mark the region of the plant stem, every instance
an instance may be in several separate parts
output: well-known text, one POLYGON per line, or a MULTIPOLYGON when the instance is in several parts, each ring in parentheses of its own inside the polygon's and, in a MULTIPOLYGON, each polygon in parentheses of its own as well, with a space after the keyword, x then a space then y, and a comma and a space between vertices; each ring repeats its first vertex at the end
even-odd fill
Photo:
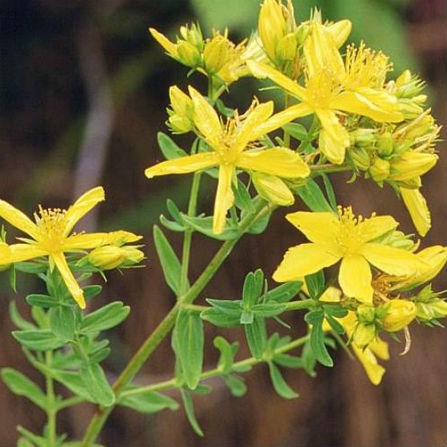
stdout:
POLYGON ((312 174, 327 173, 345 172, 353 170, 350 167, 341 165, 340 166, 331 164, 322 164, 320 165, 316 165, 310 166, 312 173, 312 174))
MULTIPOLYGON (((125 386, 129 384, 137 373, 146 362, 153 352, 170 331, 174 325, 179 310, 183 304, 190 304, 194 301, 211 279, 224 261, 229 255, 236 244, 246 231, 257 219, 262 218, 265 213, 269 211, 268 205, 262 200, 258 200, 255 206, 254 212, 247 215, 240 223, 240 231, 236 238, 224 242, 218 251, 203 272, 191 287, 183 295, 179 296, 177 304, 170 311, 143 343, 139 349, 134 355, 113 385, 113 389, 118 399, 125 386)), ((88 447, 92 444, 99 434, 104 424, 115 405, 108 407, 99 407, 92 419, 81 442, 80 447, 88 447)))
MULTIPOLYGON (((141 387, 123 392, 121 396, 131 396, 143 393, 161 391, 176 388, 179 386, 175 378, 152 385, 141 387)), ((273 356, 276 354, 282 354, 292 350, 304 344, 309 339, 309 335, 306 335, 289 343, 274 351, 273 356)), ((268 361, 268 359, 261 358, 261 359, 252 357, 236 362, 232 365, 232 370, 235 371, 242 367, 250 367, 260 363, 268 361)), ((208 379, 222 375, 223 373, 222 368, 215 368, 201 373, 200 381, 208 379)))
MULTIPOLYGON (((46 390, 47 404, 46 408, 47 418, 47 433, 48 447, 56 447, 57 434, 56 423, 56 418, 57 412, 54 388, 54 383, 51 376, 48 372, 45 374, 46 384, 46 390)), ((48 350, 45 354, 45 360, 46 366, 50 368, 52 363, 52 352, 48 350)))
POLYGON ((309 299, 294 301, 286 303, 285 302, 286 310, 286 311, 299 310, 304 309, 308 309, 316 306, 316 301, 310 298, 309 299))

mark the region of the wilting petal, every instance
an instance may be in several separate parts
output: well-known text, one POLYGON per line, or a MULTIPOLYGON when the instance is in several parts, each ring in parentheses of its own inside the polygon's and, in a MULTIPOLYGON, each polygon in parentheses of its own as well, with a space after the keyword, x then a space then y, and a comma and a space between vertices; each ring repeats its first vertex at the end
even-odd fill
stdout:
POLYGON ((42 249, 35 245, 29 244, 13 244, 8 246, 9 250, 5 253, 5 257, 0 260, 1 265, 25 261, 43 256, 47 256, 48 252, 42 249))
POLYGON ((357 300, 367 304, 372 304, 373 290, 371 283, 372 279, 372 275, 370 267, 368 263, 362 255, 346 255, 342 260, 339 275, 339 283, 344 293, 349 297, 356 298, 357 300))
POLYGON ((385 92, 364 87, 360 88, 355 91, 346 91, 334 96, 331 102, 331 108, 368 117, 379 122, 399 122, 403 120, 403 116, 399 109, 397 101, 395 97, 385 92))
POLYGON ((391 174, 389 178, 392 180, 403 181, 411 180, 426 173, 436 164, 438 157, 436 154, 416 152, 412 151, 407 151, 391 162, 391 174))
POLYGON ((6 201, 0 200, 0 217, 9 223, 22 231, 26 233, 35 239, 38 238, 38 229, 35 223, 29 219, 26 215, 6 201))
POLYGON ((219 141, 223 134, 222 126, 218 116, 215 110, 201 94, 191 86, 189 86, 189 92, 194 104, 194 123, 198 129, 210 145, 214 147, 219 141))
POLYGON ((427 265, 426 269, 421 270, 419 274, 412 276, 406 281, 402 284, 410 284, 413 288, 417 285, 422 284, 428 282, 434 278, 443 268, 447 261, 447 248, 442 246, 437 245, 426 248, 417 253, 417 257, 424 261, 427 265))
POLYGON ((320 149, 332 163, 339 164, 343 163, 345 156, 345 152, 350 143, 349 135, 346 129, 342 126, 334 112, 327 110, 322 110, 318 109, 316 113, 321 123, 322 129, 320 133, 319 144, 320 149))
POLYGON ((414 189, 400 188, 401 195, 406 207, 409 212, 413 222, 418 232, 421 236, 425 236, 428 232, 431 227, 431 218, 430 211, 427 205, 427 203, 423 195, 421 194, 419 189, 414 189))
POLYGON ((372 351, 368 348, 362 350, 352 343, 352 345, 354 352, 364 368, 369 379, 375 385, 379 385, 385 372, 385 368, 378 363, 376 358, 372 351))
POLYGON ((151 34, 158 43, 165 49, 168 54, 175 58, 178 58, 177 47, 175 44, 168 39, 162 34, 153 28, 149 28, 149 30, 151 34))
POLYGON ((272 67, 265 64, 261 64, 253 61, 247 61, 247 64, 253 75, 258 78, 268 78, 293 95, 299 99, 303 99, 305 95, 305 89, 296 82, 284 75, 280 72, 272 67))
POLYGON ((76 223, 87 213, 95 206, 100 202, 105 200, 104 188, 100 187, 96 187, 91 189, 79 197, 74 204, 70 206, 66 212, 65 216, 66 220, 66 225, 64 231, 64 236, 67 236, 71 231, 76 223))
POLYGON ((251 170, 286 178, 302 178, 306 177, 310 174, 310 170, 308 166, 297 153, 289 149, 281 147, 273 148, 255 152, 246 152, 242 153, 237 163, 237 167, 246 170, 251 170))
POLYGON ((218 154, 214 152, 201 153, 169 160, 157 164, 146 169, 145 172, 146 177, 151 178, 157 176, 173 174, 185 174, 209 168, 217 165, 219 161, 218 154))
POLYGON ((321 23, 311 22, 310 27, 310 32, 304 43, 304 53, 306 60, 308 71, 308 76, 312 77, 323 71, 328 71, 332 74, 339 77, 343 76, 345 70, 343 60, 331 35, 321 23))
POLYGON ((371 243, 365 243, 361 249, 361 254, 374 266, 386 273, 399 276, 403 276, 412 275, 424 270, 427 266, 425 262, 409 251, 381 244, 371 243))
POLYGON ((293 204, 295 200, 295 198, 293 194, 284 182, 278 177, 261 173, 253 172, 251 175, 252 180, 255 187, 260 196, 266 200, 280 206, 289 206, 293 204))
POLYGON ((247 117, 243 122, 242 126, 239 128, 233 148, 236 151, 240 152, 244 150, 249 142, 257 139, 259 134, 255 130, 259 125, 265 123, 270 116, 272 115, 273 111, 273 101, 266 102, 268 103, 259 104, 249 113, 247 117))
POLYGON ((315 243, 328 244, 333 245, 337 236, 340 231, 340 222, 338 217, 335 213, 325 212, 310 212, 298 211, 300 212, 291 213, 286 215, 286 219, 299 230, 311 241, 315 243))
POLYGON ((219 234, 224 230, 226 215, 228 211, 234 203, 234 195, 232 189, 232 180, 234 172, 234 167, 230 165, 226 165, 222 164, 219 169, 219 175, 217 191, 215 201, 214 210, 213 231, 215 234, 219 234))
POLYGON ((266 121, 256 127, 253 132, 253 138, 256 139, 271 132, 296 119, 313 113, 313 109, 306 103, 299 103, 301 104, 294 105, 274 115, 266 121))
POLYGON ((274 280, 278 282, 297 281, 305 276, 317 272, 323 268, 330 266, 336 263, 341 258, 328 252, 326 246, 312 243, 308 243, 292 247, 287 251, 282 261, 272 276, 274 280))
POLYGON ((398 226, 398 222, 394 218, 390 216, 377 216, 366 219, 358 224, 359 234, 364 242, 367 242, 377 238, 394 229, 398 226))
POLYGON ((76 280, 68 265, 63 253, 58 253, 54 254, 51 254, 51 258, 54 262, 62 278, 70 293, 78 304, 81 309, 85 309, 85 301, 83 292, 76 280))

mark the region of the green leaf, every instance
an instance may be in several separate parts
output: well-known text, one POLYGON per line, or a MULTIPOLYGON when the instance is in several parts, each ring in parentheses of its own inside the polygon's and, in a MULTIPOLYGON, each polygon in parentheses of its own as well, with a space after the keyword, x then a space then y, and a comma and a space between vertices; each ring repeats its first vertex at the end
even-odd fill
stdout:
MULTIPOLYGON (((312 317, 313 322, 309 322, 309 318, 305 320, 312 325, 311 330, 310 341, 310 345, 317 361, 324 365, 324 366, 331 367, 333 366, 333 361, 328 352, 325 343, 325 337, 324 332, 322 327, 324 314, 321 311, 321 318, 319 319, 316 318, 316 313, 320 311, 315 311, 315 313, 312 317)), ((305 316, 312 314, 312 311, 305 316)))
POLYGON ((288 282, 281 285, 269 291, 265 295, 265 302, 274 301, 280 303, 285 303, 289 301, 297 295, 301 289, 303 284, 300 280, 295 282, 288 282))
POLYGON ((173 334, 176 353, 179 359, 185 381, 189 388, 194 389, 199 383, 202 370, 203 359, 204 339, 203 323, 198 313, 185 309, 181 309, 177 317, 176 323, 173 334))
POLYGON ((202 437, 205 435, 200 427, 195 415, 192 398, 190 392, 182 387, 180 390, 185 410, 188 420, 194 431, 198 435, 202 437))
POLYGON ((273 362, 269 362, 269 371, 273 386, 276 392, 282 397, 286 399, 290 399, 299 397, 299 394, 294 391, 287 383, 281 373, 279 369, 273 362))
POLYGON ((54 297, 48 295, 42 294, 31 294, 25 297, 28 304, 35 306, 46 308, 48 308, 58 306, 58 303, 54 297))
POLYGON ((315 377, 316 375, 315 369, 316 363, 316 359, 314 353, 312 349, 309 341, 304 345, 301 357, 303 363, 303 367, 307 374, 311 377, 315 377))
POLYGON ((18 439, 17 443, 17 447, 35 447, 35 443, 34 445, 32 442, 25 438, 22 437, 18 439))
POLYGON ((204 311, 199 316, 204 320, 218 327, 235 327, 240 325, 240 314, 236 315, 231 315, 224 313, 222 313, 219 309, 215 308, 211 308, 204 311))
POLYGON ((49 330, 33 330, 13 331, 12 334, 20 344, 27 348, 38 351, 44 351, 53 350, 63 346, 64 342, 58 338, 49 330))
MULTIPOLYGON (((268 225, 272 213, 272 209, 271 211, 266 212, 251 225, 247 228, 247 233, 254 234, 260 234, 264 232, 268 225)), ((247 213, 244 210, 241 214, 241 220, 245 217, 247 213)))
POLYGON ((196 217, 192 217, 182 213, 182 218, 190 227, 199 232, 205 235, 210 238, 223 241, 228 240, 232 240, 239 236, 239 230, 236 224, 231 221, 227 219, 224 229, 221 233, 217 234, 213 233, 213 217, 211 216, 206 217, 200 216, 196 217))
POLYGON ((212 299, 208 298, 206 301, 221 312, 231 316, 237 316, 239 317, 242 311, 241 304, 241 300, 226 300, 212 299))
POLYGON ((173 141, 170 136, 162 132, 158 132, 157 137, 158 143, 161 151, 166 159, 173 159, 183 157, 189 155, 173 141))
POLYGON ((252 309, 255 314, 260 317, 265 317, 265 318, 279 315, 284 312, 286 308, 285 304, 270 302, 268 303, 263 303, 255 305, 252 309))
MULTIPOLYGON (((173 399, 161 393, 153 391, 147 391, 135 394, 120 397, 117 405, 125 406, 133 409, 140 413, 149 414, 158 412, 165 409, 176 410, 179 408, 179 404, 173 399)), ((127 389, 133 389, 132 387, 127 389)))
POLYGON ((14 394, 26 397, 39 407, 45 411, 46 409, 46 397, 39 387, 27 377, 18 371, 11 368, 2 368, 1 373, 2 379, 7 386, 14 394))
POLYGON ((239 209, 244 210, 248 212, 254 212, 254 207, 252 199, 248 190, 246 186, 242 181, 238 179, 237 182, 237 187, 233 189, 235 197, 235 204, 239 209))
POLYGON ((15 293, 17 292, 16 275, 16 271, 15 264, 12 264, 12 265, 9 271, 9 283, 11 288, 15 293))
POLYGON ((179 294, 181 273, 181 264, 171 245, 159 227, 155 225, 153 231, 155 245, 160 262, 167 285, 177 294, 179 294))
POLYGON ((113 391, 109 384, 102 368, 97 364, 89 364, 80 368, 80 373, 83 384, 95 402, 103 406, 108 407, 114 404, 115 400, 115 396, 113 391))
POLYGON ((222 378, 230 390, 231 394, 236 397, 241 397, 246 394, 247 390, 247 387, 243 379, 236 375, 232 374, 227 374, 229 375, 222 376, 222 378))
POLYGON ((265 322, 263 318, 254 318, 253 323, 244 326, 245 332, 246 337, 251 354, 257 359, 261 359, 265 350, 266 345, 267 341, 267 332, 265 322))
POLYGON ((310 297, 314 299, 318 299, 324 291, 326 286, 325 282, 325 278, 323 270, 321 270, 313 274, 305 276, 305 280, 309 293, 310 297))
POLYGON ((321 177, 322 176, 326 192, 327 197, 332 208, 334 212, 337 212, 337 203, 333 186, 331 181, 329 177, 326 173, 321 174, 321 177))
POLYGON ((242 310, 240 318, 240 324, 246 325, 247 324, 252 324, 254 319, 254 312, 253 312, 250 310, 242 310))
POLYGON ((51 372, 52 377, 63 385, 75 394, 89 401, 96 403, 95 399, 90 393, 86 387, 84 381, 79 372, 61 370, 59 369, 52 369, 51 372))
POLYGON ((102 289, 102 286, 98 285, 88 285, 83 288, 84 296, 86 300, 93 298, 101 293, 102 289))
POLYGON ((263 291, 264 281, 264 276, 262 270, 258 269, 254 273, 252 272, 248 273, 246 277, 244 282, 242 296, 243 306, 249 309, 258 302, 258 300, 263 291))
POLYGON ((17 306, 15 301, 11 301, 9 305, 9 311, 10 317, 15 326, 16 326, 20 329, 25 330, 34 330, 38 328, 33 324, 22 317, 18 311, 17 306))
POLYGON ((237 342, 230 344, 226 339, 221 336, 216 336, 213 342, 214 346, 220 351, 220 356, 218 362, 218 367, 224 374, 230 371, 232 366, 234 362, 234 357, 239 347, 239 343, 237 342))
POLYGON ((281 366, 289 368, 299 368, 303 367, 303 362, 301 358, 299 357, 293 356, 289 354, 276 354, 274 357, 274 362, 281 366))
MULTIPOLYGON (((29 442, 27 443, 21 440, 22 446, 27 447, 31 446, 33 447, 37 446, 38 447, 48 447, 47 439, 43 437, 37 435, 21 426, 17 426, 17 431, 24 437, 20 439, 25 440, 29 442)), ((18 445, 18 447, 22 447, 20 446, 18 445)))
POLYGON ((71 307, 63 306, 59 306, 50 308, 49 313, 49 318, 50 328, 56 337, 66 342, 73 339, 75 330, 75 317, 73 309, 71 307))
POLYGON ((125 305, 120 301, 116 301, 106 305, 99 309, 85 316, 81 324, 80 330, 84 333, 91 333, 100 332, 112 328, 116 326, 126 319, 130 311, 130 307, 125 305))
POLYGON ((310 210, 316 212, 334 212, 331 206, 328 202, 320 188, 318 184, 312 179, 308 178, 305 184, 296 188, 295 187, 295 191, 300 197, 310 210))
POLYGON ((308 140, 308 133, 306 128, 302 125, 298 123, 289 123, 281 127, 285 130, 285 131, 295 139, 300 141, 304 141, 308 140))

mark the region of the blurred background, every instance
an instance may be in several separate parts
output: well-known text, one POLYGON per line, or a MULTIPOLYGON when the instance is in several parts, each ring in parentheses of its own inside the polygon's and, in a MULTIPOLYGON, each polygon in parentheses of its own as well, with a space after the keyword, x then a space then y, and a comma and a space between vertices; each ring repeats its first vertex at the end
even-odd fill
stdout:
MULTIPOLYGON (((166 56, 147 33, 150 25, 172 38, 183 23, 197 19, 204 31, 229 25, 231 38, 238 41, 256 27, 259 0, 2 0, 0 4, 0 196, 29 213, 40 203, 49 206, 66 206, 78 195, 94 185, 104 184, 107 201, 84 221, 84 229, 126 229, 144 234, 148 268, 110 274, 100 301, 121 299, 132 306, 131 315, 121 328, 110 335, 115 350, 105 364, 112 381, 128 359, 173 304, 173 295, 163 282, 150 233, 169 196, 182 206, 188 193, 190 178, 179 176, 146 181, 142 170, 161 158, 156 141, 157 132, 165 129, 169 85, 202 85, 198 74, 186 80, 186 69, 166 56)), ((290 402, 275 395, 263 365, 246 375, 248 394, 237 400, 218 381, 212 394, 195 398, 197 416, 206 433, 203 439, 193 434, 182 410, 147 417, 120 408, 114 411, 100 441, 109 447, 172 446, 210 446, 391 447, 441 447, 447 443, 447 342, 445 330, 414 327, 410 352, 401 358, 402 344, 395 344, 381 387, 371 385, 360 365, 338 349, 333 369, 318 367, 318 376, 312 380, 300 371, 287 371, 287 380, 302 396, 290 402)), ((299 19, 307 18, 312 7, 320 6, 326 19, 350 18, 353 23, 352 41, 362 37, 367 45, 385 51, 394 62, 395 75, 408 66, 427 80, 433 113, 440 124, 446 123, 446 73, 447 45, 445 0, 296 0, 295 7, 299 19)), ((220 298, 238 298, 246 272, 261 267, 269 277, 287 247, 296 241, 296 232, 282 219, 287 210, 278 211, 269 230, 259 238, 246 237, 204 294, 218 289, 220 298)), ((348 186, 346 175, 337 176, 337 194, 342 203, 352 203, 357 212, 392 212, 406 232, 414 232, 403 206, 389 189, 360 181, 348 186)), ((15 444, 17 423, 39 433, 45 416, 0 385, 0 446, 5 447, 15 444)), ((446 244, 446 169, 445 142, 438 143, 440 162, 425 179, 424 187, 433 215, 433 227, 423 244, 446 244)), ((8 317, 8 303, 13 295, 3 274, 0 285, 1 331, 0 366, 13 366, 40 382, 40 378, 26 363, 17 344, 9 334, 13 328, 8 317)), ((169 378, 173 368, 171 348, 166 340, 143 371, 141 381, 149 383, 169 378)), ((79 438, 95 408, 85 404, 66 412, 60 420, 60 430, 79 438)), ((194 238, 198 255, 191 273, 197 276, 218 245, 194 238)), ((251 83, 244 81, 230 101, 244 109, 250 101, 251 83)), ((35 286, 24 273, 19 277, 18 305, 35 286)), ((211 347, 204 362, 211 367, 215 365, 216 355, 211 347)), ((203 199, 202 207, 208 210, 214 194, 211 190, 203 199)), ((305 329, 297 321, 290 335, 299 337, 305 329)), ((447 289, 445 275, 436 285, 438 290, 447 289)), ((207 335, 209 343, 218 332, 211 327, 207 335)), ((225 335, 232 340, 239 335, 233 331, 225 335)), ((173 234, 174 246, 181 241, 173 234)))

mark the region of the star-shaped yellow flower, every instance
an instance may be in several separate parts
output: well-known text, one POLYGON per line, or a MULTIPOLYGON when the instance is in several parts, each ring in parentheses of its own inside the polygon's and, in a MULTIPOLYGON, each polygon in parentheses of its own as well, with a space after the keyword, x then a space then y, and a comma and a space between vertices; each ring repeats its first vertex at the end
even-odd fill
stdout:
POLYGON ((321 128, 319 140, 320 149, 330 161, 336 164, 343 164, 346 149, 350 143, 349 133, 339 120, 338 114, 345 112, 368 117, 378 122, 399 122, 403 120, 403 116, 399 109, 399 105, 396 98, 377 85, 377 79, 381 77, 374 70, 374 74, 368 77, 365 72, 373 70, 377 60, 369 52, 369 57, 365 56, 366 49, 362 47, 346 61, 346 66, 330 33, 325 29, 324 25, 316 21, 309 24, 309 34, 304 44, 306 82, 304 87, 272 67, 252 61, 247 62, 250 69, 256 77, 267 77, 280 86, 292 96, 298 99, 300 103, 290 107, 283 112, 291 120, 311 114, 315 114, 320 122, 321 128), (355 63, 358 59, 362 63, 355 63), (365 65, 366 60, 370 65, 365 65))
POLYGON ((232 182, 237 169, 256 172, 283 178, 303 178, 309 175, 310 169, 300 156, 288 148, 278 147, 263 149, 256 148, 254 144, 264 135, 279 128, 289 121, 287 117, 279 114, 273 115, 273 102, 257 104, 242 117, 238 117, 231 119, 224 125, 214 109, 200 93, 190 87, 189 92, 193 102, 193 122, 199 134, 207 143, 212 150, 163 162, 148 168, 145 173, 148 178, 161 175, 189 173, 218 166, 219 170, 218 184, 214 208, 213 233, 218 234, 223 231, 227 212, 234 203, 234 196, 232 190, 232 182))
POLYGON ((64 254, 82 251, 109 244, 121 244, 138 241, 141 237, 129 232, 119 231, 108 233, 84 233, 76 234, 72 233, 73 228, 78 221, 99 202, 104 200, 104 191, 102 187, 96 187, 86 192, 71 206, 67 210, 55 209, 44 209, 40 206, 38 213, 34 213, 35 223, 22 212, 7 202, 0 199, 0 217, 32 238, 18 238, 23 242, 2 247, 2 257, 0 261, 0 265, 8 264, 25 261, 45 256, 49 259, 50 268, 57 268, 72 296, 81 308, 85 308, 85 301, 83 292, 70 269, 64 254))
POLYGON ((378 238, 395 229, 398 224, 391 216, 374 216, 367 219, 355 218, 350 207, 339 211, 339 215, 328 212, 298 212, 289 214, 285 217, 312 242, 291 247, 286 253, 283 260, 273 275, 273 279, 279 282, 294 281, 337 263, 341 259, 341 264, 338 279, 344 294, 365 303, 371 304, 373 295, 371 264, 386 273, 399 276, 407 276, 415 274, 426 267, 425 262, 414 254, 406 250, 397 248, 377 242, 378 238))

